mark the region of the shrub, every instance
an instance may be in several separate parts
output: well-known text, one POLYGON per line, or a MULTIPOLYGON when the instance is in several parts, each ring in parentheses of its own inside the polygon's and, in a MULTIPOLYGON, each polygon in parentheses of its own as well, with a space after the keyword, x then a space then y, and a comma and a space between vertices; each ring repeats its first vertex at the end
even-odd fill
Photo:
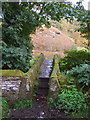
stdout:
POLYGON ((55 105, 56 107, 56 108, 65 110, 69 112, 71 111, 74 112, 82 111, 82 110, 87 108, 87 106, 85 102, 85 99, 82 92, 78 92, 77 89, 72 89, 74 90, 65 90, 60 94, 58 95, 58 99, 55 105))
POLYGON ((90 85, 90 65, 88 64, 82 64, 79 66, 73 67, 72 70, 68 71, 67 72, 68 75, 73 76, 77 78, 79 83, 83 83, 81 84, 88 86, 90 85))
POLYGON ((76 66, 77 65, 84 64, 88 64, 86 63, 90 64, 90 52, 89 52, 85 50, 73 50, 69 51, 65 51, 65 55, 66 54, 68 55, 64 57, 65 58, 60 59, 60 64, 59 62, 61 71, 68 70, 72 69, 71 68, 76 66))
POLYGON ((23 49, 19 47, 20 48, 16 47, 11 47, 13 48, 10 47, 8 48, 2 45, 3 47, 3 51, 2 55, 3 55, 2 65, 3 65, 2 69, 18 69, 24 71, 22 72, 27 72, 28 71, 30 67, 30 63, 29 62, 31 58, 30 54, 30 50, 29 52, 25 49, 27 48, 23 49))
POLYGON ((31 32, 35 31, 35 29, 38 23, 34 21, 34 17, 32 17, 32 13, 35 16, 34 12, 31 10, 26 9, 26 6, 27 8, 28 4, 22 4, 22 5, 17 2, 18 3, 11 2, 7 2, 9 3, 4 2, 3 4, 2 2, 2 15, 3 13, 2 21, 3 25, 2 23, 2 69, 18 69, 24 71, 22 72, 27 72, 29 70, 30 66, 29 67, 29 62, 31 58, 31 55, 33 46, 31 42, 31 38, 29 36, 31 32), (34 22, 34 24, 32 23, 34 22))

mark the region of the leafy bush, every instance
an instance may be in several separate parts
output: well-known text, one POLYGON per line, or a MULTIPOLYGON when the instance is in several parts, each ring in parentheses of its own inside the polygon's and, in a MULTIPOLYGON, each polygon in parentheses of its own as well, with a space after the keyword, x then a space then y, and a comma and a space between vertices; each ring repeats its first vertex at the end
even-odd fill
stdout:
POLYGON ((15 109, 27 108, 32 107, 32 100, 23 100, 19 101, 19 102, 15 104, 15 109))
POLYGON ((28 11, 26 8, 28 4, 22 3, 24 4, 20 4, 17 2, 18 3, 8 2, 9 3, 4 2, 3 4, 2 2, 2 12, 3 16, 2 21, 3 25, 2 23, 2 48, 3 46, 2 51, 2 68, 5 69, 19 69, 25 72, 27 72, 28 71, 30 66, 29 62, 31 58, 32 47, 33 47, 32 43, 31 42, 30 43, 31 39, 29 36, 31 32, 35 31, 35 30, 37 26, 38 22, 39 21, 35 22, 34 17, 36 14, 31 10, 28 11), (30 16, 33 14, 33 17, 30 16))
POLYGON ((3 65, 3 69, 18 69, 24 71, 22 72, 27 72, 29 70, 30 66, 30 62, 29 62, 31 58, 30 54, 30 50, 28 51, 25 45, 24 49, 19 47, 12 47, 6 48, 8 47, 3 46, 3 54, 2 52, 3 56, 2 65, 3 65))
POLYGON ((68 71, 67 72, 68 75, 72 76, 77 78, 79 83, 83 83, 81 84, 88 86, 90 85, 90 65, 88 64, 82 64, 79 66, 73 67, 72 70, 68 71))
POLYGON ((85 103, 85 99, 82 92, 78 92, 77 89, 72 89, 74 90, 65 90, 60 94, 58 95, 58 99, 55 105, 56 107, 56 108, 65 110, 69 112, 70 111, 76 112, 81 111, 82 111, 82 110, 87 108, 87 104, 85 103))
POLYGON ((72 69, 70 68, 77 66, 75 65, 86 64, 86 63, 90 64, 90 52, 89 52, 85 50, 73 50, 69 51, 65 51, 65 54, 68 56, 63 57, 65 58, 60 59, 60 67, 61 71, 68 70, 72 69))

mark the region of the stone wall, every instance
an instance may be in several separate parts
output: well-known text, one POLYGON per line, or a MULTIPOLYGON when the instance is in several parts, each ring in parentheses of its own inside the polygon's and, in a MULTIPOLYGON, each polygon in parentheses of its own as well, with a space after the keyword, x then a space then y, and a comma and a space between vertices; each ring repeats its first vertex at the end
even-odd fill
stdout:
POLYGON ((57 98, 58 93, 62 92, 62 90, 67 89, 72 89, 73 87, 76 88, 76 84, 77 84, 76 80, 72 77, 70 77, 60 72, 59 64, 60 58, 60 56, 59 58, 56 54, 54 57, 54 59, 53 70, 50 78, 49 87, 49 97, 57 98))
POLYGON ((4 70, 0 71, 3 74, 0 74, 1 75, 3 76, 1 77, 0 78, 0 85, 2 96, 7 98, 10 104, 12 105, 19 100, 26 99, 32 99, 32 95, 34 91, 34 86, 38 71, 39 70, 42 63, 44 59, 45 59, 43 54, 41 54, 38 58, 34 65, 33 65, 27 73, 23 73, 22 71, 18 70, 4 70))
POLYGON ((56 54, 53 59, 54 59, 53 68, 53 69, 52 73, 50 77, 49 88, 49 97, 51 97, 55 98, 60 90, 60 85, 58 81, 58 74, 60 74, 59 63, 59 58, 56 54))

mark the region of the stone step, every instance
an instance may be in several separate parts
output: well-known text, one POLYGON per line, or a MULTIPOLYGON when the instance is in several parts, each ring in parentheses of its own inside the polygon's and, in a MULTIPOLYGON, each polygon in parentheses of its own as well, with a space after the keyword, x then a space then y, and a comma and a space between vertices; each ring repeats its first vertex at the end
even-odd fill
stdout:
POLYGON ((49 80, 52 70, 53 64, 53 60, 44 60, 40 68, 41 69, 41 73, 39 77, 39 82, 38 89, 36 94, 40 96, 47 96, 48 94, 49 84, 49 80))
POLYGON ((43 96, 47 96, 48 94, 48 89, 45 89, 39 88, 36 93, 38 95, 43 96))
POLYGON ((48 87, 49 85, 49 83, 47 82, 42 82, 44 83, 40 82, 38 87, 48 87))
POLYGON ((43 63, 40 68, 41 69, 41 73, 39 78, 49 78, 52 70, 53 60, 44 60, 43 63))
POLYGON ((38 89, 49 89, 49 86, 38 86, 38 89))

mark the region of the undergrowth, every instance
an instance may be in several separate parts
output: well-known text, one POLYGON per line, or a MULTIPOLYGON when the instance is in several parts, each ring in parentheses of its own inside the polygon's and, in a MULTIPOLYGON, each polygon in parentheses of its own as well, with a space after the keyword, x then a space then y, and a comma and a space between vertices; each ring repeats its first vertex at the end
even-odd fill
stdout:
POLYGON ((6 98, 2 97, 0 97, 0 105, 1 109, 0 107, 0 113, 2 113, 2 115, 0 117, 2 116, 2 118, 9 118, 8 114, 10 111, 10 107, 8 103, 6 98))
POLYGON ((64 52, 66 55, 64 58, 60 59, 60 64, 59 62, 60 69, 61 71, 68 70, 72 69, 72 67, 76 67, 76 65, 85 64, 90 64, 90 52, 89 52, 85 50, 73 50, 69 51, 66 51, 64 52))
POLYGON ((72 76, 77 78, 78 82, 79 83, 83 85, 84 86, 90 86, 90 65, 88 64, 82 64, 79 66, 74 67, 71 69, 73 70, 67 71, 67 75, 72 76))
POLYGON ((20 100, 22 101, 18 101, 15 105, 14 108, 16 109, 27 108, 31 108, 33 104, 32 100, 20 100))
MULTIPOLYGON (((83 112, 88 110, 88 106, 85 100, 84 94, 80 91, 78 91, 78 90, 74 88, 73 90, 64 89, 61 94, 60 92, 57 97, 57 99, 49 98, 50 106, 52 106, 58 109, 65 111, 67 113, 72 113, 74 116, 74 114, 78 116, 78 117, 82 117, 77 115, 82 113, 83 113, 83 112)), ((89 114, 87 113, 84 114, 85 117, 85 114, 89 114)))

